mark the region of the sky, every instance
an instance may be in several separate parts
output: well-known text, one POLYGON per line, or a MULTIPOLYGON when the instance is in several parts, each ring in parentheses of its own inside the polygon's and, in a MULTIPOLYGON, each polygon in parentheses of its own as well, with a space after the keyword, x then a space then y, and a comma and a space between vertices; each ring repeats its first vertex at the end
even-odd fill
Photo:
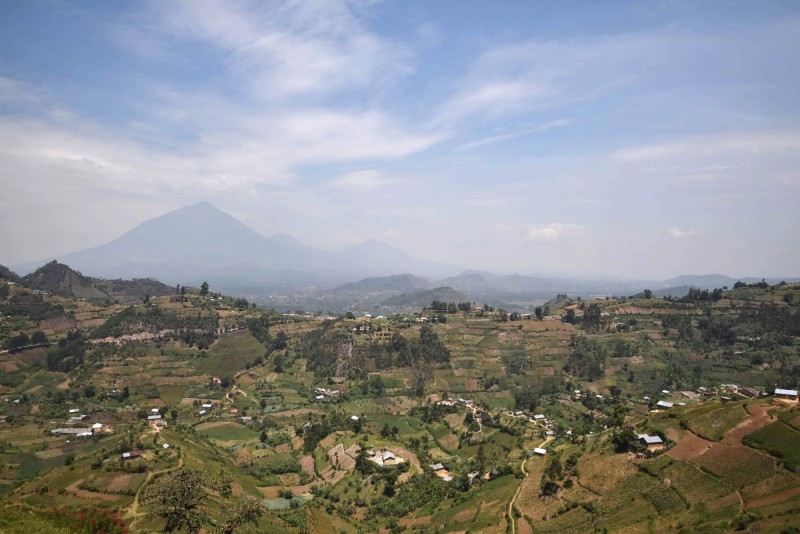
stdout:
POLYGON ((502 273, 655 279, 690 273, 722 273, 734 276, 800 276, 800 1, 559 1, 398 0, 73 2, 64 0, 7 2, 0 26, 0 263, 14 265, 105 244, 144 220, 205 199, 263 234, 285 233, 322 249, 339 250, 373 238, 421 258, 502 273))

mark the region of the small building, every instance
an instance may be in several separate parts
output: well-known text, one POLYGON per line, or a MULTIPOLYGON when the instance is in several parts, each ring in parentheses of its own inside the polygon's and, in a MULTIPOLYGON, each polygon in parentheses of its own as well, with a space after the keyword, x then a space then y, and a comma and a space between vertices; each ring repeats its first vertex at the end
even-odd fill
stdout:
POLYGON ((163 417, 159 414, 155 414, 157 415, 150 415, 147 417, 148 421, 152 421, 161 420, 162 418, 163 417))
POLYGON ((538 447, 533 449, 534 454, 536 454, 540 456, 542 456, 546 455, 547 451, 545 450, 547 449, 539 448, 538 447))
POLYGON ((774 394, 775 398, 786 400, 794 401, 798 401, 798 390, 794 390, 786 389, 776 388, 774 394))
POLYGON ((664 410, 672 408, 675 405, 671 402, 665 401, 658 401, 654 407, 658 410, 664 410))
POLYGON ((71 414, 78 413, 81 411, 77 408, 71 408, 73 409, 70 409, 67 411, 71 414))
POLYGON ((546 417, 542 414, 536 414, 532 417, 537 421, 544 420, 545 418, 546 417))
POLYGON ((443 465, 444 464, 438 463, 430 465, 430 466, 433 471, 439 471, 445 469, 443 465))
POLYGON ((646 446, 649 451, 659 450, 663 449, 665 445, 663 441, 660 436, 652 436, 645 434, 639 434, 637 436, 641 443, 646 446))
POLYGON ((198 412, 198 416, 202 416, 208 413, 207 412, 206 410, 201 410, 198 412))
POLYGON ((134 451, 124 452, 121 454, 123 460, 128 460, 140 458, 142 454, 142 451, 138 450, 132 450, 134 451))
POLYGON ((237 415, 239 412, 239 410, 235 408, 232 408, 229 412, 230 414, 237 415))
POLYGON ((209 409, 213 408, 213 404, 211 403, 205 403, 201 405, 201 408, 205 409, 209 409))
POLYGON ((397 461, 395 454, 390 451, 384 451, 381 456, 383 466, 384 465, 396 465, 397 461))
POLYGON ((751 398, 756 398, 760 396, 760 391, 753 387, 742 387, 739 391, 740 394, 746 397, 751 398))
POLYGON ((152 408, 150 411, 155 414, 159 413, 160 410, 157 408, 152 408))
POLYGON ((354 421, 359 421, 360 419, 360 417, 355 415, 353 415, 349 418, 354 421))

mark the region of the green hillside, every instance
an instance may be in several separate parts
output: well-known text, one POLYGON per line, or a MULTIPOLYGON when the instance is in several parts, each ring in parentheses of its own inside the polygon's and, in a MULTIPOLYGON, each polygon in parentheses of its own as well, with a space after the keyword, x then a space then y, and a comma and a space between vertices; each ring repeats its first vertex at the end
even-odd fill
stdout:
POLYGON ((176 487, 198 487, 197 520, 208 529, 237 524, 236 532, 588 532, 732 532, 745 529, 780 533, 800 521, 796 441, 800 423, 798 403, 771 397, 774 386, 795 389, 800 381, 800 286, 753 284, 718 292, 695 292, 676 300, 649 298, 552 301, 548 318, 524 317, 501 310, 450 307, 384 318, 307 317, 266 312, 237 299, 208 294, 171 294, 130 305, 71 298, 0 282, 0 343, 9 349, 21 335, 37 341, 0 353, 0 487, 2 531, 58 532, 80 527, 70 521, 89 503, 131 531, 161 531, 178 518, 160 509, 159 498, 176 487), (647 449, 636 435, 657 436, 664 445, 647 449), (90 428, 87 437, 62 431, 71 428, 90 428), (670 409, 658 410, 657 401, 673 403, 670 409))

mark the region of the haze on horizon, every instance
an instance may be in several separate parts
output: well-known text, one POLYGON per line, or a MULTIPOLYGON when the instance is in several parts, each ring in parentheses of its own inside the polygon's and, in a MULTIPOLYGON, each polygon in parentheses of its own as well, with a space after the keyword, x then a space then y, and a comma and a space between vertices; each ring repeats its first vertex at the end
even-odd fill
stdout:
POLYGON ((144 2, 133 5, 45 0, 8 4, 0 21, 0 263, 13 265, 86 249, 114 239, 142 221, 206 199, 264 235, 285 233, 321 249, 338 250, 368 239, 380 240, 423 259, 490 271, 657 279, 684 273, 724 273, 733 276, 797 275, 800 270, 800 105, 800 4, 793 1, 560 2, 553 5, 523 1, 399 2, 326 0, 317 2, 144 2))

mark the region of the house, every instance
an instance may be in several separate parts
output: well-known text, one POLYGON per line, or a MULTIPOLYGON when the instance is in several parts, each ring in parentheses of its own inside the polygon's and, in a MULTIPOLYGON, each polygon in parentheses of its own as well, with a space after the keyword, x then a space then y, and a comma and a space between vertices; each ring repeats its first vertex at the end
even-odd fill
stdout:
POLYGON ((439 471, 445 469, 443 465, 444 464, 438 463, 430 465, 430 466, 433 471, 439 471))
POLYGON ((544 418, 546 417, 542 414, 537 414, 533 416, 534 419, 538 421, 546 419, 544 418))
POLYGON ((204 409, 209 409, 213 408, 213 404, 211 403, 205 403, 200 406, 204 409))
POLYGON ((360 419, 360 417, 355 415, 353 415, 349 418, 354 421, 359 421, 360 419))
POLYGON ((655 406, 655 409, 659 410, 662 409, 668 409, 672 408, 674 404, 672 402, 662 401, 658 401, 655 406))
POLYGON ((756 398, 760 396, 760 392, 758 389, 751 387, 742 387, 739 391, 740 394, 746 397, 751 398, 756 398))
POLYGON ((69 409, 69 413, 71 414, 78 413, 81 411, 77 408, 72 408, 74 409, 69 409))
POLYGON ((536 454, 540 456, 542 456, 546 455, 546 449, 540 448, 539 449, 538 447, 533 449, 534 454, 536 454))
POLYGON ((159 409, 157 408, 153 408, 149 411, 154 414, 158 414, 159 413, 159 409))
POLYGON ((661 450, 666 446, 660 436, 652 436, 645 434, 638 434, 637 437, 643 445, 646 445, 649 451, 661 450))
POLYGON ((381 456, 382 461, 383 465, 394 465, 398 462, 395 454, 390 451, 384 451, 381 456))
POLYGON ((121 456, 123 460, 128 460, 135 459, 141 457, 143 451, 137 450, 127 452, 123 452, 121 456))
POLYGON ((94 425, 93 423, 92 430, 94 432, 101 432, 103 427, 104 426, 100 423, 95 423, 94 425))
POLYGON ((159 414, 154 414, 156 415, 151 415, 147 416, 148 421, 152 421, 161 420, 162 418, 163 417, 159 414))
POLYGON ((239 412, 239 410, 235 408, 232 408, 229 412, 230 414, 237 415, 239 412))
POLYGON ((786 389, 776 388, 774 394, 775 398, 786 400, 794 401, 798 401, 798 390, 792 390, 786 389))
POLYGON ((200 410, 198 413, 199 417, 200 416, 207 414, 207 411, 205 410, 200 410))

